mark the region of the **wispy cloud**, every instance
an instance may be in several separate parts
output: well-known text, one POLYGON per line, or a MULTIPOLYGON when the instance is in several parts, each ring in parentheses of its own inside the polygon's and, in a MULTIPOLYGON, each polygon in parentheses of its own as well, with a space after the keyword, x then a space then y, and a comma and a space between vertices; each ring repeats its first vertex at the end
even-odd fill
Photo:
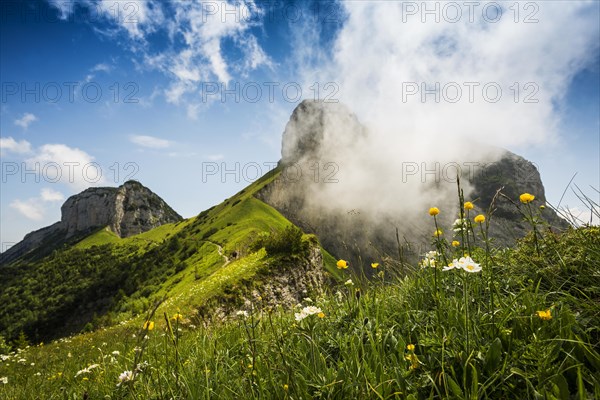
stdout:
MULTIPOLYGON (((95 2, 91 0, 78 0, 68 7, 59 0, 46 0, 60 11, 63 16, 72 14, 74 3, 81 7, 86 7, 103 17, 103 21, 108 23, 108 27, 95 24, 94 28, 102 35, 115 35, 124 32, 129 40, 124 42, 134 55, 134 61, 143 67, 160 71, 166 75, 171 82, 163 93, 168 102, 181 105, 183 99, 193 99, 201 93, 200 86, 202 82, 214 81, 224 83, 230 82, 236 74, 246 76, 248 72, 261 67, 273 68, 273 62, 261 46, 252 29, 262 26, 262 19, 265 13, 253 0, 235 1, 227 0, 215 2, 170 0, 161 2, 156 0, 115 0, 95 2), (148 45, 148 35, 161 31, 170 40, 157 49, 148 45), (225 40, 233 50, 226 53, 222 47, 225 40)), ((198 107, 192 107, 188 112, 188 116, 193 120, 200 111, 198 107)), ((103 63, 96 67, 103 68, 103 63)), ((93 69, 88 79, 93 76, 93 69)))
POLYGON ((46 203, 52 203, 65 200, 65 196, 61 193, 50 188, 43 188, 38 197, 33 197, 25 200, 15 199, 8 205, 26 218, 35 221, 39 221, 43 220, 47 209, 46 203))
POLYGON ((25 153, 29 153, 31 150, 31 144, 25 140, 17 141, 11 137, 0 137, 0 151, 3 153, 10 152, 22 154, 25 153))
POLYGON ((162 149, 167 148, 171 146, 171 142, 169 140, 161 139, 156 137, 144 135, 130 135, 130 141, 138 146, 155 149, 162 149))
POLYGON ((15 199, 8 205, 12 208, 28 219, 35 221, 39 221, 43 219, 44 215, 44 211, 43 207, 40 203, 37 198, 32 198, 27 200, 23 200, 15 199))
POLYGON ((21 118, 17 119, 15 119, 14 124, 21 127, 26 130, 29 126, 32 123, 38 120, 38 119, 34 114, 30 113, 25 113, 21 118))

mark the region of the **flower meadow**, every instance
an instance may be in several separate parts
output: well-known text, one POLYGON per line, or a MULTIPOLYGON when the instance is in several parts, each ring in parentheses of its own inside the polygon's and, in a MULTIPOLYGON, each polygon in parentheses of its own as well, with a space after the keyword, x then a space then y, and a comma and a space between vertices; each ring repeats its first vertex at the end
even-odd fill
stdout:
POLYGON ((182 311, 158 314, 158 304, 142 316, 110 328, 66 338, 47 344, 26 344, 25 338, 11 348, 0 342, 0 399, 58 398, 71 399, 415 399, 600 399, 600 229, 590 225, 557 233, 543 224, 543 210, 533 194, 523 193, 514 203, 532 229, 514 248, 497 249, 488 233, 494 218, 492 209, 475 214, 477 200, 465 201, 459 191, 459 211, 436 208, 422 210, 431 217, 431 248, 414 265, 395 259, 370 260, 363 266, 354 266, 341 258, 336 264, 342 278, 323 293, 311 293, 292 309, 268 306, 262 296, 224 320, 207 323, 182 311), (456 220, 451 229, 444 229, 437 218, 444 213, 456 213, 456 220))

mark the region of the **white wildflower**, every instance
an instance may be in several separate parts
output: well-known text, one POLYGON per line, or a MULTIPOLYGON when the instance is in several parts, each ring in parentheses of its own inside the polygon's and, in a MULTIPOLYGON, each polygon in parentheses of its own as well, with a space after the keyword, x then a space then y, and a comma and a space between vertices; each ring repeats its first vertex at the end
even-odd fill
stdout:
POLYGON ((454 259, 453 261, 448 264, 448 266, 444 266, 443 269, 443 271, 448 271, 457 268, 463 268, 459 266, 459 263, 457 259, 454 259))
POLYGON ((118 356, 120 355, 120 351, 115 350, 115 352, 114 350, 111 354, 114 356, 118 356))
POLYGON ((353 286, 354 284, 352 280, 350 279, 349 279, 343 284, 346 286, 353 286))
POLYGON ((119 382, 117 386, 119 386, 123 383, 128 382, 133 380, 134 375, 132 371, 127 370, 127 371, 122 372, 119 376, 119 382))
POLYGON ((471 257, 461 257, 459 260, 459 267, 466 271, 467 272, 474 273, 479 272, 483 269, 482 268, 479 264, 474 262, 471 257))
POLYGON ((300 313, 295 313, 295 319, 296 321, 300 321, 309 316, 317 314, 322 313, 322 310, 320 308, 313 306, 307 306, 302 309, 300 313))
POLYGON ((8 377, 4 377, 0 378, 0 383, 4 384, 8 384, 8 377))
POLYGON ((92 370, 99 367, 99 364, 93 364, 77 372, 75 376, 76 377, 83 374, 87 374, 91 373, 92 370))
POLYGON ((247 311, 243 310, 240 310, 236 312, 236 316, 240 317, 241 318, 247 318, 249 315, 247 311))

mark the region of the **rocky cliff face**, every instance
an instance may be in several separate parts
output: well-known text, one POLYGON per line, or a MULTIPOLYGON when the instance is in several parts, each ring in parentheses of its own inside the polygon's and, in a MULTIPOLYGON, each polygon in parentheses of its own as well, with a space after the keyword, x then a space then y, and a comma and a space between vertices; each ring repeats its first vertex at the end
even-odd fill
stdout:
MULTIPOLYGON (((451 241, 452 224, 457 217, 458 196, 455 181, 456 175, 440 173, 442 179, 431 179, 431 174, 412 186, 401 178, 404 171, 385 169, 387 176, 382 177, 381 170, 367 161, 352 165, 350 158, 359 156, 369 134, 368 130, 344 106, 305 101, 294 110, 283 135, 281 168, 283 173, 259 193, 258 197, 275 208, 301 228, 318 236, 324 247, 336 257, 350 260, 355 265, 368 265, 368 260, 378 260, 388 255, 397 258, 400 241, 403 255, 413 259, 431 248, 432 222, 426 211, 434 204, 444 211, 439 217, 440 223, 451 241), (340 179, 328 182, 322 174, 318 180, 313 172, 318 162, 322 168, 330 160, 334 160, 340 179), (356 190, 356 182, 368 183, 370 190, 361 192, 356 190), (358 198, 355 203, 347 199, 358 198)), ((488 148, 481 151, 485 158, 478 160, 478 168, 461 170, 461 184, 467 200, 474 200, 477 213, 487 211, 498 189, 502 188, 502 193, 518 202, 518 195, 524 192, 535 194, 538 206, 546 201, 544 189, 539 172, 533 164, 517 155, 501 149, 488 148)), ((494 202, 494 211, 489 234, 494 237, 496 246, 511 245, 528 230, 514 204, 501 197, 494 202)), ((567 225, 549 207, 542 213, 550 225, 561 228, 567 225)))
POLYGON ((63 243, 89 233, 98 228, 107 227, 121 237, 127 237, 144 232, 164 224, 179 221, 183 218, 157 195, 136 181, 129 181, 117 188, 106 187, 90 188, 67 199, 61 208, 61 221, 50 226, 28 234, 23 240, 0 255, 0 264, 8 263, 28 253, 38 249, 42 250, 54 248, 63 243))
POLYGON ((182 219, 175 211, 158 196, 136 181, 129 181, 117 188, 90 188, 79 194, 71 197, 61 206, 61 228, 65 229, 68 237, 99 227, 107 226, 120 237, 127 237, 147 231, 166 223, 176 222, 182 219))

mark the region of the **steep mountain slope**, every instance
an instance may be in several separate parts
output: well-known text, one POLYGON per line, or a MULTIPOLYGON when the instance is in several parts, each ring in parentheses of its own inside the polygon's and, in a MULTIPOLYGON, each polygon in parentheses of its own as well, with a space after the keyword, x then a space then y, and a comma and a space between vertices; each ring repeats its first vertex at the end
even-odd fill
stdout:
POLYGON ((120 238, 111 226, 101 228, 71 245, 57 250, 42 258, 23 257, 0 268, 0 334, 13 339, 22 331, 31 339, 38 341, 110 325, 141 315, 158 299, 167 298, 160 310, 181 310, 200 319, 218 309, 224 315, 243 304, 245 296, 268 291, 273 304, 293 305, 307 293, 321 290, 324 278, 323 256, 330 269, 334 268, 332 257, 323 252, 314 238, 304 236, 305 251, 280 257, 255 246, 258 237, 277 237, 290 223, 275 210, 254 197, 254 193, 277 175, 279 171, 274 171, 237 195, 191 219, 166 224, 137 235, 120 238))

